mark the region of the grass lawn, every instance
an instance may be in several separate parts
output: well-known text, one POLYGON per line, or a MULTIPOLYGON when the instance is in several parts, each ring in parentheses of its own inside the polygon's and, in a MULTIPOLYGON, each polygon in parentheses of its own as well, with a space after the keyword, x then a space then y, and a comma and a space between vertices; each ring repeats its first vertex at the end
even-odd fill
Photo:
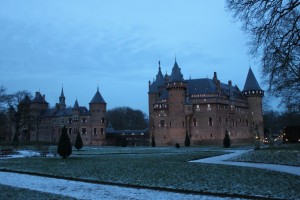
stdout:
POLYGON ((18 200, 22 199, 23 200, 30 200, 34 199, 43 200, 75 200, 75 198, 67 197, 58 195, 50 194, 36 191, 26 190, 28 189, 16 188, 12 187, 3 185, 0 184, 0 199, 18 200))
POLYGON ((236 158, 232 159, 232 161, 250 162, 261 163, 281 164, 284 165, 299 166, 300 168, 300 144, 284 144, 279 146, 273 147, 263 148, 259 150, 248 152, 250 153, 243 154, 240 156, 236 158))
POLYGON ((196 163, 190 163, 186 161, 202 158, 223 154, 222 149, 217 148, 213 151, 203 148, 182 148, 178 149, 174 148, 84 148, 82 152, 74 150, 72 155, 67 159, 62 159, 59 157, 36 157, 17 159, 8 159, 1 162, 0 169, 8 169, 28 172, 32 172, 69 178, 75 178, 115 183, 128 184, 138 186, 146 186, 159 188, 170 188, 190 191, 229 194, 249 195, 288 199, 300 199, 300 194, 299 190, 300 180, 298 176, 266 170, 243 167, 196 163))

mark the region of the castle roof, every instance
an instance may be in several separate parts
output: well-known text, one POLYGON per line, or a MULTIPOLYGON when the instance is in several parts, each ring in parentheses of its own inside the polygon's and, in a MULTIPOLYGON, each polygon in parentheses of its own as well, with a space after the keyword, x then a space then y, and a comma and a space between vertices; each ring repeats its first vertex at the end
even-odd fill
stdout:
POLYGON ((31 102, 31 101, 28 95, 25 95, 24 99, 20 101, 20 104, 30 104, 31 102))
POLYGON ((165 79, 161 71, 160 62, 159 60, 159 68, 158 72, 156 76, 156 78, 150 85, 150 80, 149 83, 149 93, 158 93, 159 91, 159 87, 163 87, 165 84, 165 79))
POLYGON ((218 92, 215 84, 212 79, 204 78, 200 79, 191 79, 187 80, 187 82, 189 94, 210 94, 218 92))
POLYGON ((60 97, 65 97, 64 94, 63 88, 62 88, 60 97))
MULTIPOLYGON (((73 108, 60 109, 56 108, 50 108, 52 109, 48 109, 43 112, 42 111, 41 117, 53 117, 68 116, 72 116, 73 114, 73 108)), ((88 115, 90 114, 89 110, 85 107, 78 107, 80 115, 88 115)))
POLYGON ((169 77, 169 81, 172 82, 177 82, 184 81, 183 76, 181 72, 181 70, 178 65, 176 60, 175 58, 175 62, 173 67, 172 70, 171 76, 169 77))
POLYGON ((102 104, 106 104, 105 100, 104 100, 99 91, 99 88, 97 88, 97 91, 90 103, 91 104, 101 103, 102 104))
POLYGON ((249 69, 246 81, 244 87, 243 91, 256 90, 262 90, 259 85, 251 68, 249 68, 249 69))
POLYGON ((165 84, 164 77, 161 71, 161 67, 159 65, 159 70, 157 75, 156 76, 156 80, 155 81, 157 86, 159 87, 160 86, 164 86, 165 84))
MULTIPOLYGON (((207 78, 204 78, 200 79, 192 79, 186 80, 187 82, 188 87, 187 88, 190 95, 199 94, 217 94, 218 92, 218 88, 216 84, 212 79, 207 78)), ((234 87, 228 84, 222 83, 220 83, 220 90, 221 94, 226 95, 224 96, 229 96, 234 99, 243 99, 241 92, 237 86, 234 86, 234 87)))
POLYGON ((78 110, 80 108, 78 103, 77 98, 74 104, 73 109, 74 110, 78 110))
POLYGON ((48 104, 48 103, 45 99, 41 94, 40 92, 36 92, 35 98, 32 100, 32 103, 44 103, 48 104))

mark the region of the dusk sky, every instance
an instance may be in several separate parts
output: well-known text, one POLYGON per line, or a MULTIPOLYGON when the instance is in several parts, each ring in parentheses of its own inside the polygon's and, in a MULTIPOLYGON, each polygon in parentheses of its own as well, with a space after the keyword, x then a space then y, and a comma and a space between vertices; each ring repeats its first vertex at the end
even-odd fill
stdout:
POLYGON ((0 0, 0 65, 1 75, 0 84, 6 88, 9 94, 20 90, 28 90, 34 95, 37 90, 46 95, 46 99, 52 108, 57 102, 63 85, 67 106, 73 106, 76 98, 80 106, 88 106, 98 87, 109 109, 119 106, 128 106, 135 109, 139 109, 148 114, 148 81, 153 80, 158 70, 158 61, 160 60, 163 73, 170 74, 176 56, 177 62, 185 78, 212 78, 215 70, 221 82, 227 83, 229 79, 242 90, 245 82, 248 70, 250 65, 262 87, 259 63, 248 56, 247 38, 241 29, 241 24, 233 21, 232 17, 225 9, 225 0, 191 0, 187 1, 177 0, 153 0, 149 1, 141 0, 68 0, 0 0))

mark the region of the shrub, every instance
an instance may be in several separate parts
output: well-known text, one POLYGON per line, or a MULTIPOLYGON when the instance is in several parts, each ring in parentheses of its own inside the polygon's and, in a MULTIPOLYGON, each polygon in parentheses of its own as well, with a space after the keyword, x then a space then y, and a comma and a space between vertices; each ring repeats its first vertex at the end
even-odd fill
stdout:
POLYGON ((126 137, 122 137, 122 147, 127 147, 127 142, 126 137))
POLYGON ((175 146, 176 148, 180 148, 180 144, 178 143, 176 143, 175 146))
POLYGON ((62 129, 62 131, 59 141, 57 149, 57 153, 64 159, 65 159, 72 154, 72 146, 70 140, 68 136, 66 127, 64 126, 62 129))
POLYGON ((79 131, 78 131, 75 142, 75 148, 78 150, 80 150, 83 146, 82 138, 81 137, 79 131))
POLYGON ((227 129, 225 135, 223 142, 223 146, 226 148, 229 148, 231 144, 230 138, 227 129))
POLYGON ((15 147, 19 146, 19 140, 18 133, 16 132, 13 138, 12 142, 12 146, 15 147))
POLYGON ((190 146, 190 137, 188 133, 186 133, 185 142, 185 146, 188 147, 190 146))
POLYGON ((151 146, 154 147, 156 146, 155 138, 153 134, 152 135, 151 146))

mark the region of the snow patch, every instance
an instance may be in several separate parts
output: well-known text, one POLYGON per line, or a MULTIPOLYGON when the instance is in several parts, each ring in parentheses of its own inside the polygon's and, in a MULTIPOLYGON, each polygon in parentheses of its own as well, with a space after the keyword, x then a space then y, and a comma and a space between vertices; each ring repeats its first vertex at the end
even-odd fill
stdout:
POLYGON ((49 193, 72 197, 80 199, 92 199, 115 200, 145 200, 152 199, 163 200, 167 199, 178 200, 196 200, 200 199, 207 200, 213 200, 217 199, 224 200, 240 200, 240 198, 220 197, 204 195, 183 194, 179 193, 168 192, 152 190, 148 189, 139 189, 114 186, 73 181, 29 175, 12 173, 8 172, 0 172, 0 184, 16 187, 39 191, 49 193))

